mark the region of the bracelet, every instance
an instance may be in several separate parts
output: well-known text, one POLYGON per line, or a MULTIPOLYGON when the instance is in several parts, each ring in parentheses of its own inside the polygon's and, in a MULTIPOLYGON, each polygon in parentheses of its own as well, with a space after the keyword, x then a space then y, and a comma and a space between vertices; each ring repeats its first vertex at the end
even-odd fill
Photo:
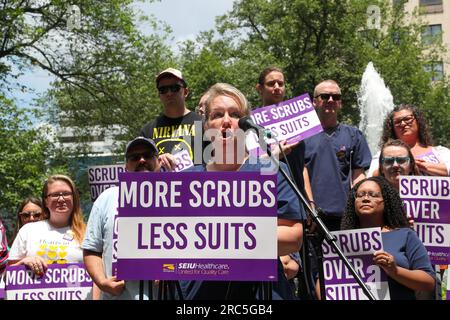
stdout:
POLYGON ((308 204, 314 204, 312 205, 317 206, 315 202, 312 200, 307 201, 310 203, 308 204))

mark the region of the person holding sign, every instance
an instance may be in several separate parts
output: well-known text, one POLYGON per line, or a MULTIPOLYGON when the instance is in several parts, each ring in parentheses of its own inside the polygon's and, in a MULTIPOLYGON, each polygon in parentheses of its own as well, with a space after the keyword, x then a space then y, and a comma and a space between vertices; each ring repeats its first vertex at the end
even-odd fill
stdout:
MULTIPOLYGON (((208 92, 209 96, 206 102, 205 119, 205 125, 206 133, 213 132, 210 136, 211 142, 214 152, 214 158, 204 166, 196 166, 193 170, 201 172, 228 171, 258 171, 263 172, 263 164, 266 160, 268 165, 270 160, 266 158, 258 159, 248 158, 247 152, 240 152, 239 146, 244 147, 246 142, 242 141, 245 136, 239 129, 238 122, 241 117, 248 116, 250 112, 246 98, 239 90, 229 84, 219 83, 212 86, 208 92)), ((281 174, 278 172, 278 196, 277 200, 278 222, 277 232, 278 242, 278 255, 282 256, 299 251, 301 245, 303 228, 301 222, 305 217, 303 209, 299 204, 298 199, 281 174)), ((181 281, 185 298, 189 300, 255 299, 259 297, 259 287, 253 282, 207 281, 181 281)), ((281 263, 278 258, 278 281, 273 283, 272 299, 295 299, 294 293, 287 280, 281 263)))
POLYGON ((82 263, 83 259, 80 245, 83 239, 86 227, 80 205, 80 199, 79 194, 73 182, 68 176, 62 175, 53 175, 48 178, 44 185, 42 193, 42 200, 44 204, 44 212, 48 219, 24 225, 20 230, 11 248, 9 260, 9 265, 24 265, 33 271, 36 275, 41 276, 46 272, 48 264, 82 263))
MULTIPOLYGON (((292 144, 286 144, 286 141, 281 141, 280 145, 287 159, 281 159, 288 164, 296 184, 300 191, 312 202, 313 199, 308 172, 304 165, 305 153, 305 145, 304 141, 299 141, 292 144)), ((260 73, 256 87, 262 101, 263 107, 276 104, 284 101, 286 92, 285 81, 283 70, 277 67, 267 67, 260 73)), ((289 280, 293 279, 297 274, 300 268, 300 260, 299 253, 292 253, 294 254, 281 257, 285 273, 289 280)), ((281 153, 280 157, 284 156, 281 153)))
MULTIPOLYGON (((82 245, 84 257, 84 261, 89 274, 102 292, 102 299, 109 300, 109 299, 136 300, 140 298, 139 281, 128 281, 118 280, 113 272, 112 264, 114 259, 113 252, 115 245, 113 236, 115 224, 115 217, 117 213, 119 193, 119 186, 114 186, 107 189, 97 198, 91 210, 87 228, 86 236, 82 245)), ((125 152, 126 163, 125 168, 127 172, 159 172, 161 167, 156 146, 152 140, 144 137, 137 137, 128 143, 125 152)), ((149 299, 147 294, 144 299, 149 299)), ((150 280, 147 284, 151 285, 150 280)))
MULTIPOLYGON (((282 69, 275 67, 267 67, 260 74, 256 88, 262 100, 262 107, 280 103, 285 99, 285 79, 282 69)), ((286 155, 286 159, 292 171, 293 178, 299 189, 303 194, 307 195, 310 200, 312 200, 312 195, 308 172, 304 166, 304 161, 305 145, 303 141, 299 141, 292 144, 286 144, 286 141, 281 141, 280 143, 284 154, 286 155)))
POLYGON ((399 195, 383 177, 370 177, 357 183, 348 199, 346 212, 342 220, 341 230, 381 227, 384 250, 375 252, 373 260, 375 264, 382 268, 388 276, 390 295, 392 300, 416 300, 415 291, 433 291, 435 284, 434 273, 426 250, 422 242, 414 231, 409 227, 402 202, 399 195))
MULTIPOLYGON (((429 131, 427 123, 423 113, 419 108, 413 105, 403 104, 396 107, 389 113, 384 122, 380 145, 382 145, 391 139, 399 139, 406 143, 410 147, 416 163, 422 175, 437 176, 450 176, 450 150, 442 146, 433 146, 431 135, 429 131)), ((373 159, 369 170, 370 174, 377 175, 379 153, 373 159)))

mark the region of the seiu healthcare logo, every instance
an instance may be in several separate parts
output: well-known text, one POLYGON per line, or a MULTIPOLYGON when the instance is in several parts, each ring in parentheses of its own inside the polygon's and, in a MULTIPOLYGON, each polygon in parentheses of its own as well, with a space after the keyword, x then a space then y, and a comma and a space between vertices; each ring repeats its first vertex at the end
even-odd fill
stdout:
POLYGON ((175 272, 175 265, 173 264, 163 264, 163 272, 175 272))

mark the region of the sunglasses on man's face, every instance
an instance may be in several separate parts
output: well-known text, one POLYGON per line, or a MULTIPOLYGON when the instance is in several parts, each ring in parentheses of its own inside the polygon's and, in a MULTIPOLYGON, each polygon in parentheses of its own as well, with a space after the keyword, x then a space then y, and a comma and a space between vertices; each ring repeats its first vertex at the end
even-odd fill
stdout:
POLYGON ((20 212, 19 214, 22 218, 26 219, 30 219, 31 215, 34 219, 39 219, 41 217, 42 213, 43 212, 20 212))
POLYGON ((146 151, 148 152, 138 153, 134 153, 127 155, 126 159, 128 160, 126 161, 131 161, 136 162, 141 160, 141 158, 144 158, 145 162, 146 161, 153 158, 155 154, 151 151, 146 151))
POLYGON ((396 163, 399 165, 402 165, 409 164, 410 160, 410 157, 406 156, 404 157, 383 157, 381 161, 383 165, 384 166, 389 167, 396 163))
POLYGON ((179 84, 175 84, 171 85, 163 86, 158 87, 158 90, 160 94, 166 94, 169 90, 173 93, 179 92, 182 87, 184 87, 179 84))
POLYGON ((324 94, 319 94, 316 96, 314 97, 316 98, 320 97, 322 101, 328 101, 332 96, 333 101, 340 101, 341 99, 341 94, 334 94, 322 93, 324 94))

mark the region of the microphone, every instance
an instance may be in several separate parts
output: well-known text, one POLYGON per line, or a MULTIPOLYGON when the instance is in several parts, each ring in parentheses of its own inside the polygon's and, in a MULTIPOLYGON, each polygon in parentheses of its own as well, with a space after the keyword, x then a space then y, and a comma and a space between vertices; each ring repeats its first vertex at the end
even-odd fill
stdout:
POLYGON ((268 129, 267 129, 262 126, 257 124, 252 120, 250 116, 246 116, 244 117, 239 119, 238 124, 239 128, 245 131, 250 130, 248 129, 253 129, 257 131, 262 131, 266 137, 270 139, 271 138, 273 137, 272 132, 268 129))

